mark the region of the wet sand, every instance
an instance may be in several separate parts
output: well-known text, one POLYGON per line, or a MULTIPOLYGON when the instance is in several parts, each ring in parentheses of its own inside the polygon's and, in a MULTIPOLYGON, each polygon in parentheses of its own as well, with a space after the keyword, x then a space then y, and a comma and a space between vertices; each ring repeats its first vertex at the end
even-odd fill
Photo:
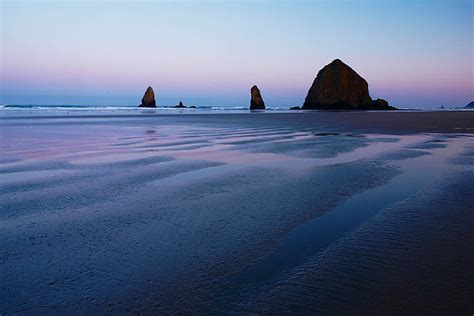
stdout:
POLYGON ((315 313, 471 313, 474 278, 471 268, 474 264, 472 228, 474 223, 472 185, 474 181, 474 112, 341 112, 158 115, 150 112, 139 115, 106 115, 1 117, 0 202, 0 314, 12 314, 136 312, 145 313, 315 313))

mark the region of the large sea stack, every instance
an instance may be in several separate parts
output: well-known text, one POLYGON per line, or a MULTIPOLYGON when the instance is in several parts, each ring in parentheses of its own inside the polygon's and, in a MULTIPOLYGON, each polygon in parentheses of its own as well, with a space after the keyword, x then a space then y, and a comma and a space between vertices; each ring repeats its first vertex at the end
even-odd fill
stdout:
POLYGON ((156 106, 155 96, 152 87, 148 87, 142 99, 142 103, 138 106, 141 107, 148 107, 155 108, 156 106))
POLYGON ((252 86, 250 91, 251 93, 250 110, 266 109, 265 108, 265 104, 261 95, 260 91, 256 85, 255 85, 253 86, 252 86))
POLYGON ((339 59, 337 59, 327 65, 319 71, 306 97, 303 107, 303 109, 317 109, 340 110, 355 110, 359 109, 366 110, 380 109, 382 110, 395 109, 387 104, 389 103, 382 99, 372 100, 369 94, 368 85, 367 81, 358 74, 351 68, 339 59))

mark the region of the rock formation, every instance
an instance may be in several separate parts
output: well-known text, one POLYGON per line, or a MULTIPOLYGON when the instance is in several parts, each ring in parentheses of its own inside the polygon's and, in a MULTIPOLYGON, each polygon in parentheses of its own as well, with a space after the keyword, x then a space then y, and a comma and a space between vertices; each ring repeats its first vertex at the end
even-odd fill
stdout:
POLYGON ((154 92, 152 88, 153 87, 148 87, 142 99, 142 103, 138 106, 141 107, 156 107, 156 104, 154 92))
POLYGON ((256 85, 252 86, 250 91, 251 93, 250 110, 265 109, 265 104, 261 95, 260 91, 256 85))
POLYGON ((471 101, 471 102, 467 104, 464 108, 465 109, 474 109, 474 101, 471 101))
POLYGON ((181 100, 178 105, 175 106, 175 108, 188 108, 185 106, 184 105, 181 100))
POLYGON ((318 73, 306 97, 303 107, 303 109, 381 109, 385 110, 394 108, 389 106, 387 101, 382 99, 372 100, 369 94, 368 85, 365 79, 360 76, 351 68, 340 60, 336 59, 331 63, 322 68, 318 73))

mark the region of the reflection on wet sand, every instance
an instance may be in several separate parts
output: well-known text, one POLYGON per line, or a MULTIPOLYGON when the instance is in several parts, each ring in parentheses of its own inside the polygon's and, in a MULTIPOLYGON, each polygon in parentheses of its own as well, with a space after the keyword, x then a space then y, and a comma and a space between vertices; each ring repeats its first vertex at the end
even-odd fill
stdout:
POLYGON ((465 209, 472 197, 462 186, 471 187, 473 136, 461 134, 431 133, 427 130, 398 133, 383 129, 358 128, 361 117, 340 127, 330 124, 331 114, 306 115, 212 116, 207 115, 134 117, 35 118, 8 120, 2 128, 0 171, 0 262, 1 266, 0 313, 7 314, 29 310, 39 314, 96 313, 253 313, 292 310, 300 312, 355 311, 362 313, 374 311, 366 301, 368 296, 380 308, 387 296, 395 299, 389 306, 408 304, 421 313, 435 310, 426 307, 432 287, 437 285, 446 295, 445 305, 439 307, 446 312, 459 302, 457 311, 466 312, 472 274, 466 267, 474 265, 470 227, 474 216, 465 209), (462 258, 450 269, 436 264, 449 262, 451 258, 462 258), (401 292, 406 290, 396 280, 413 284, 408 290, 414 299, 401 292), (442 249, 437 247, 436 235, 443 236, 442 249), (413 259, 419 255, 430 261, 431 265, 413 259), (418 278, 413 271, 426 273, 418 278), (453 246, 456 239, 463 241, 453 246))

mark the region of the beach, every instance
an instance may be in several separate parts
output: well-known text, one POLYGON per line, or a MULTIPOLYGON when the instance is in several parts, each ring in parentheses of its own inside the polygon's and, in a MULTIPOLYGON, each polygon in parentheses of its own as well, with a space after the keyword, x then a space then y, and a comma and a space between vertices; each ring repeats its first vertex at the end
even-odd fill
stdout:
POLYGON ((471 314, 474 307, 474 239, 472 232, 474 222, 472 185, 474 181, 474 111, 363 111, 359 112, 303 111, 224 113, 172 112, 165 114, 151 110, 123 112, 93 110, 72 112, 21 112, 0 116, 0 284, 0 314, 139 313, 189 314, 194 313, 297 313, 364 314, 368 313, 471 314))

